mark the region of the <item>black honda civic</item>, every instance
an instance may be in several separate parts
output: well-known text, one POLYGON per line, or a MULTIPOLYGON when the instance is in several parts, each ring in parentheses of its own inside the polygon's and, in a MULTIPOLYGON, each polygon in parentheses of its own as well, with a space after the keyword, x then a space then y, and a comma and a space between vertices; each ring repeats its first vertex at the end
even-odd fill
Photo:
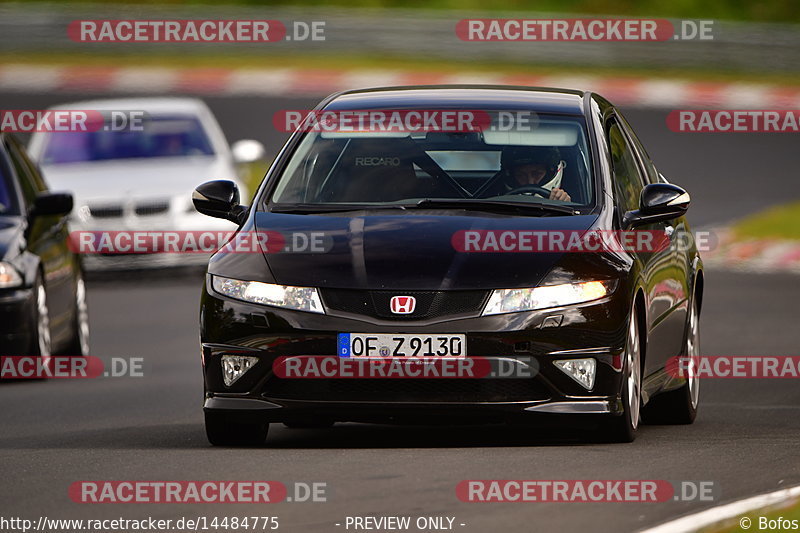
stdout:
POLYGON ((209 260, 200 313, 206 431, 211 444, 256 444, 265 440, 270 422, 294 427, 322 427, 345 421, 386 423, 525 422, 549 418, 590 420, 602 440, 632 442, 641 422, 688 424, 694 421, 698 406, 698 379, 674 371, 674 360, 697 356, 704 273, 695 241, 684 216, 689 206, 689 193, 664 179, 620 111, 598 94, 568 90, 493 86, 431 86, 355 90, 333 95, 305 114, 268 171, 250 206, 241 205, 233 182, 213 181, 197 187, 192 200, 200 212, 240 223, 237 234, 209 260))
MULTIPOLYGON (((0 134, 0 356, 26 356, 48 360, 51 355, 88 356, 89 346, 89 327, 86 295, 80 258, 69 246, 67 221, 74 204, 71 193, 50 191, 36 166, 28 157, 24 148, 10 134, 0 134)), ((0 378, 21 377, 3 365, 0 378)))

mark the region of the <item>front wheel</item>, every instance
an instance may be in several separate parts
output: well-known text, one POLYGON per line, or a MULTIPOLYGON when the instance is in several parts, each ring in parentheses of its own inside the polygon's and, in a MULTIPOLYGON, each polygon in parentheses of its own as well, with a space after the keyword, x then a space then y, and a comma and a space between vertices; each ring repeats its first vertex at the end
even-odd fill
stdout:
POLYGON ((40 274, 36 279, 33 291, 34 303, 32 320, 35 326, 35 337, 31 337, 31 354, 47 359, 49 359, 51 354, 51 338, 49 316, 49 311, 47 301, 47 293, 40 274))
POLYGON ((685 356, 688 360, 688 375, 684 384, 678 389, 657 395, 648 404, 645 414, 645 422, 655 424, 692 424, 696 418, 699 402, 699 382, 698 371, 696 367, 700 349, 699 314, 696 295, 690 309, 687 326, 685 356))
POLYGON ((205 412, 205 426, 207 438, 212 445, 217 446, 256 446, 264 443, 268 433, 269 423, 246 423, 230 420, 230 418, 222 414, 205 412))
POLYGON ((72 335, 71 340, 64 354, 72 356, 85 356, 89 355, 89 326, 88 307, 86 299, 86 293, 85 284, 82 276, 79 276, 76 283, 74 310, 72 325, 72 335))
POLYGON ((603 422, 600 429, 601 440, 608 442, 631 442, 635 439, 640 419, 641 395, 641 351, 642 341, 638 321, 637 311, 633 307, 629 324, 625 352, 624 377, 621 398, 624 412, 620 415, 610 415, 603 422))

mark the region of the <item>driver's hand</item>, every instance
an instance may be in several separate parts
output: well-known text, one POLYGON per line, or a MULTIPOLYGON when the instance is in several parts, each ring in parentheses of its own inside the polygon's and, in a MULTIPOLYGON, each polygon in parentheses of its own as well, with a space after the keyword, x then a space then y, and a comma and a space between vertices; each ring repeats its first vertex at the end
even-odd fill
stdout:
POLYGON ((571 199, 570 195, 562 189, 558 188, 553 188, 550 193, 549 199, 569 202, 571 199))

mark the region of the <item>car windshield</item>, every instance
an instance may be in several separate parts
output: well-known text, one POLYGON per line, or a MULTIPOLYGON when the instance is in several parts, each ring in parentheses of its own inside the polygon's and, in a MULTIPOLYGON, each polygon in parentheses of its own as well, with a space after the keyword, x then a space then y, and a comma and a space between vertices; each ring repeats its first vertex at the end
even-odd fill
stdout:
POLYGON ((477 131, 349 131, 344 128, 328 131, 323 128, 309 128, 280 175, 272 196, 272 209, 298 205, 308 208, 330 209, 345 205, 370 207, 424 205, 448 207, 456 202, 488 205, 493 203, 583 208, 593 205, 594 195, 591 160, 583 117, 534 115, 534 119, 509 127, 507 117, 531 112, 489 111, 482 112, 487 122, 477 131))
POLYGON ((214 154, 211 144, 199 120, 191 116, 155 116, 151 115, 144 118, 140 128, 126 128, 122 131, 115 131, 108 123, 94 131, 80 132, 49 132, 42 160, 42 165, 49 165, 122 159, 166 157, 179 157, 214 154))

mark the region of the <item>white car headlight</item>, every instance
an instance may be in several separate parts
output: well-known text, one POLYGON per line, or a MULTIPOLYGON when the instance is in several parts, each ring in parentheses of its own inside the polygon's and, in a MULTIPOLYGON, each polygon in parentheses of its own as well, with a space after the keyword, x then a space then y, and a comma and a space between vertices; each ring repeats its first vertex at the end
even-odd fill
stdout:
POLYGON ((23 282, 22 278, 14 267, 8 263, 0 262, 0 288, 12 288, 21 286, 23 282))
POLYGON ((255 281, 244 281, 212 275, 212 286, 215 291, 228 297, 254 303, 311 312, 325 314, 317 288, 286 286, 255 281))
POLYGON ((580 283, 515 289, 500 289, 494 290, 482 314, 485 316, 490 315, 550 308, 587 302, 604 297, 610 292, 611 287, 610 282, 602 281, 592 281, 580 283))

